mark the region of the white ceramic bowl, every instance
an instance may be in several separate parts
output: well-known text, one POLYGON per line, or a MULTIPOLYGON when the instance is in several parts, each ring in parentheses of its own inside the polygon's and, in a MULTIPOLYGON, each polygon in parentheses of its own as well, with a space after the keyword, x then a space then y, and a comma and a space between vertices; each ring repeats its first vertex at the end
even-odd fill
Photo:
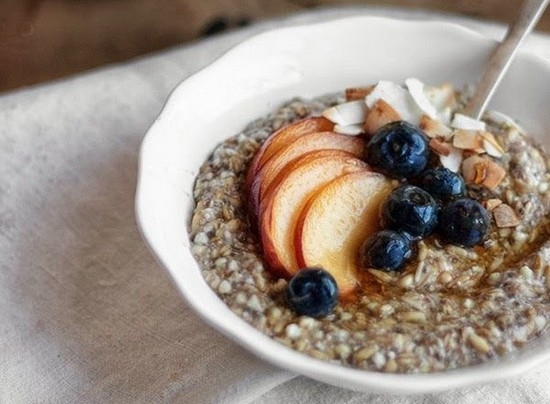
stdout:
MULTIPOLYGON (((400 82, 409 77, 416 77, 427 83, 434 84, 450 81, 458 86, 475 81, 494 42, 459 26, 438 22, 406 21, 367 17, 353 17, 319 24, 274 30, 254 37, 237 46, 207 68, 183 82, 174 90, 162 112, 148 133, 142 145, 136 206, 138 222, 146 242, 160 263, 165 267, 186 300, 209 324, 260 357, 276 365, 328 383, 360 391, 402 393, 434 392, 515 375, 550 357, 550 338, 545 337, 513 357, 496 362, 432 374, 404 375, 379 373, 352 369, 314 359, 292 350, 266 337, 231 312, 206 284, 190 252, 187 228, 193 206, 192 191, 194 180, 200 166, 218 143, 242 129, 251 121, 274 109, 282 102, 296 96, 314 96, 384 79, 400 82)), ((496 95, 491 107, 516 118, 530 132, 548 146, 550 137, 541 137, 550 127, 550 65, 528 54, 520 54, 496 95)))

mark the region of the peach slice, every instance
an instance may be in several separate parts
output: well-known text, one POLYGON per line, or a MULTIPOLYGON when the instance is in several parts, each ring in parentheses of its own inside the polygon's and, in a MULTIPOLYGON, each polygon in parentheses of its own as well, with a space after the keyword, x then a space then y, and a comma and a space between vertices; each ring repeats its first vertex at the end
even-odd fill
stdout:
POLYGON ((343 135, 332 132, 318 132, 299 137, 290 144, 280 150, 271 157, 254 177, 249 191, 250 195, 249 204, 252 214, 258 218, 260 202, 271 183, 289 162, 309 152, 326 149, 333 149, 346 151, 351 153, 358 157, 362 155, 365 142, 362 138, 343 135))
POLYGON ((330 272, 334 277, 339 287, 342 296, 351 293, 358 283, 358 254, 361 245, 368 236, 380 229, 379 209, 382 202, 387 198, 393 187, 391 180, 380 174, 368 171, 360 171, 341 176, 332 181, 311 198, 302 211, 296 227, 295 244, 296 255, 299 267, 319 266, 330 272))
POLYGON ((254 176, 271 157, 282 148, 301 136, 313 133, 333 130, 334 124, 326 118, 320 116, 302 119, 294 122, 281 128, 269 136, 259 149, 252 161, 247 174, 246 184, 250 188, 254 176))
POLYGON ((327 149, 308 153, 287 165, 274 184, 268 188, 260 206, 259 226, 265 260, 269 268, 274 274, 288 278, 297 272, 299 268, 295 255, 294 242, 295 227, 302 209, 310 197, 331 181, 338 177, 351 172, 368 170, 368 165, 348 152, 337 150, 327 149))

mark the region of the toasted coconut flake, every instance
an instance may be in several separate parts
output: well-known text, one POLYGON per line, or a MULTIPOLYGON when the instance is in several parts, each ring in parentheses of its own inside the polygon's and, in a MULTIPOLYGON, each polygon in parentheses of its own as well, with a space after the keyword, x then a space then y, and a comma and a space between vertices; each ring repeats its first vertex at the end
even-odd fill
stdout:
POLYGON ((351 125, 344 125, 346 126, 339 125, 335 125, 333 130, 337 133, 347 135, 358 135, 364 132, 363 127, 363 125, 359 124, 353 124, 351 125))
POLYGON ((471 150, 480 153, 484 152, 485 150, 483 147, 483 139, 479 131, 475 130, 461 130, 463 129, 454 131, 453 142, 453 146, 465 150, 471 150))
POLYGON ((415 78, 410 78, 405 80, 405 84, 407 87, 409 92, 419 108, 422 112, 428 116, 433 119, 437 119, 437 112, 436 108, 432 104, 425 93, 425 85, 419 80, 415 78))
POLYGON ((418 125, 420 118, 423 114, 408 91, 404 88, 397 84, 389 81, 380 81, 369 95, 365 99, 368 107, 372 108, 379 99, 382 99, 388 103, 392 108, 396 110, 403 120, 410 122, 411 124, 418 125))
POLYGON ((498 228, 515 227, 520 224, 520 220, 513 208, 503 202, 492 210, 493 215, 496 224, 498 228))
POLYGON ((483 182, 484 186, 491 190, 496 188, 500 184, 504 178, 506 174, 506 172, 504 168, 498 164, 488 159, 489 163, 487 169, 485 180, 483 182))
POLYGON ((474 165, 475 171, 474 183, 478 184, 482 184, 485 179, 487 175, 487 166, 483 164, 479 164, 475 166, 474 165))
POLYGON ((491 190, 496 188, 501 183, 504 178, 506 173, 503 167, 489 159, 478 155, 472 155, 464 160, 462 165, 463 175, 465 183, 481 185, 491 190))
POLYGON ((486 130, 486 125, 484 122, 480 121, 459 113, 456 113, 453 118, 451 125, 452 128, 457 129, 469 130, 484 131, 486 130))
POLYGON ((482 141, 483 143, 483 147, 488 154, 494 157, 499 158, 503 156, 505 152, 498 142, 495 136, 490 132, 481 132, 482 141))
POLYGON ((336 105, 323 111, 322 116, 339 125, 344 126, 363 123, 364 122, 367 109, 365 102, 361 100, 357 100, 336 105))
POLYGON ((367 114, 364 126, 364 131, 368 134, 373 134, 380 128, 388 123, 401 120, 401 117, 397 111, 383 99, 376 100, 376 102, 367 114))
POLYGON ((423 115, 420 120, 419 127, 428 137, 435 138, 437 137, 448 138, 453 134, 452 130, 444 124, 444 123, 437 119, 433 119, 426 115, 423 115))
POLYGON ((485 176, 484 171, 483 171, 486 166, 486 160, 476 155, 467 158, 463 161, 462 168, 463 177, 466 183, 475 184, 480 184, 483 180, 485 176))
POLYGON ((490 198, 492 199, 485 200, 483 204, 485 208, 489 211, 491 211, 503 203, 503 201, 499 199, 495 198, 490 198))
POLYGON ((345 93, 346 102, 347 101, 362 100, 366 99, 364 98, 371 93, 375 86, 376 85, 369 85, 371 86, 359 87, 354 87, 346 88, 345 93))
POLYGON ((429 147, 437 154, 441 156, 449 156, 451 153, 451 144, 449 143, 443 142, 440 140, 436 138, 432 138, 429 142, 429 147))
POLYGON ((463 150, 456 148, 450 143, 443 144, 451 151, 448 155, 441 155, 439 156, 442 166, 454 172, 459 172, 463 159, 463 150))

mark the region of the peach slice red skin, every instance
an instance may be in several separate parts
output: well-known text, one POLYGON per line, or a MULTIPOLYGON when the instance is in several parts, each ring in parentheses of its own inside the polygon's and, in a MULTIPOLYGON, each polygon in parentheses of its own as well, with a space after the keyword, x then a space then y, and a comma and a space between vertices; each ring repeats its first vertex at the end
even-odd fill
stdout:
POLYGON ((316 117, 311 117, 302 119, 289 124, 281 128, 269 136, 260 147, 253 159, 247 173, 246 184, 247 188, 250 189, 255 175, 270 158, 279 150, 289 144, 294 140, 301 136, 312 133, 328 131, 332 131, 334 127, 334 123, 321 116, 316 117))
POLYGON ((270 158, 256 174, 252 182, 249 192, 249 208, 253 218, 258 218, 259 213, 260 203, 266 191, 271 183, 284 168, 288 164, 293 160, 305 154, 316 150, 329 149, 334 149, 347 151, 358 157, 362 155, 365 144, 365 142, 362 138, 338 134, 333 132, 318 132, 302 136, 296 139, 290 144, 280 150, 270 158))
POLYGON ((369 169, 367 164, 350 153, 339 150, 326 149, 309 153, 291 162, 268 189, 260 205, 259 226, 265 261, 271 272, 278 276, 288 278, 295 274, 299 269, 295 254, 294 243, 295 226, 302 209, 306 204, 310 197, 331 181, 340 176, 352 172, 369 169))

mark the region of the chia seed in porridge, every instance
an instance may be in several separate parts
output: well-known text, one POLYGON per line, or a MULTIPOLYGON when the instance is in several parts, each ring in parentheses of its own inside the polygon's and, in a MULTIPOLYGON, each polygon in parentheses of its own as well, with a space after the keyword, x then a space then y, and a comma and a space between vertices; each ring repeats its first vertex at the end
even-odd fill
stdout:
MULTIPOLYGON (((312 99, 293 99, 274 112, 249 124, 244 130, 220 144, 201 168, 194 187, 195 208, 189 227, 192 253, 199 265, 205 280, 230 309, 255 328, 277 341, 309 356, 355 368, 394 373, 415 373, 434 372, 477 364, 511 354, 546 331, 550 313, 550 251, 548 211, 550 207, 550 175, 548 158, 517 124, 500 114, 491 112, 484 116, 485 132, 492 134, 488 147, 495 142, 496 152, 486 158, 469 146, 461 150, 461 169, 464 177, 474 176, 467 184, 468 196, 482 203, 491 214, 490 232, 484 242, 471 248, 442 243, 438 234, 429 235, 416 243, 415 252, 399 272, 388 272, 371 268, 363 270, 355 291, 344 296, 329 315, 320 318, 298 315, 284 300, 288 280, 273 273, 264 260, 262 245, 255 222, 250 217, 247 189, 247 172, 254 157, 266 139, 278 129, 304 118, 322 115, 328 108, 350 101, 350 92, 312 99), (480 158, 498 164, 503 174, 497 183, 488 184, 479 179, 479 166, 468 167, 468 163, 480 158)), ((441 163, 448 163, 457 149, 443 150, 453 143, 435 136, 429 138, 433 157, 442 156, 441 163)), ((424 131, 429 132, 429 126, 420 124, 424 131)), ((460 102, 453 107, 452 113, 461 106, 460 102)), ((396 187, 400 180, 389 180, 396 187)))

